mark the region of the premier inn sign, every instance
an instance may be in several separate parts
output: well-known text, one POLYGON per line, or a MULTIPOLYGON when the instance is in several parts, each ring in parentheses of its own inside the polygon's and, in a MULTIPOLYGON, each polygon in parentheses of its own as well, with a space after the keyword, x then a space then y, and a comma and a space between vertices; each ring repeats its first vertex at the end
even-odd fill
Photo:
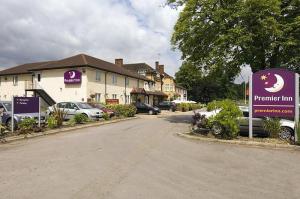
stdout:
POLYGON ((252 109, 253 117, 276 117, 293 118, 295 115, 295 107, 296 103, 295 94, 295 73, 284 69, 267 69, 253 74, 252 101, 252 109))
POLYGON ((64 83, 67 84, 76 84, 81 83, 81 77, 82 75, 80 71, 74 70, 68 70, 70 71, 66 71, 64 74, 64 83))

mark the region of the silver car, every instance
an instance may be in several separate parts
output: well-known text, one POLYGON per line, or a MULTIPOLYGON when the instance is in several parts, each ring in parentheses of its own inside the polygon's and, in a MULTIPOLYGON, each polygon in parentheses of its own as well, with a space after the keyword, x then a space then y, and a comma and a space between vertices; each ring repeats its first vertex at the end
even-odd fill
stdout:
MULTIPOLYGON (((64 110, 66 114, 66 118, 64 119, 70 119, 76 115, 77 114, 81 114, 92 120, 97 120, 103 116, 103 111, 97 108, 94 108, 87 103, 83 102, 61 102, 54 105, 55 107, 59 109, 64 110)), ((49 107, 47 111, 47 114, 50 115, 52 114, 54 109, 53 106, 51 107, 49 107)))

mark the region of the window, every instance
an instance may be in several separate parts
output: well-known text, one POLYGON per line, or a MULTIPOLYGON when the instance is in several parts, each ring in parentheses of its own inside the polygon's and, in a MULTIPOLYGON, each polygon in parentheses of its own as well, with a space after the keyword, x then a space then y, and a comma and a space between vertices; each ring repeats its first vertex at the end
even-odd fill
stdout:
POLYGON ((112 76, 112 84, 117 84, 117 76, 118 75, 114 74, 112 76))
POLYGON ((169 84, 165 84, 165 91, 169 91, 169 84))
POLYGON ((170 84, 169 89, 171 91, 173 91, 173 84, 170 84))
POLYGON ((96 92, 95 97, 96 102, 100 102, 101 100, 101 93, 97 93, 96 92))
POLYGON ((101 81, 101 72, 98 70, 96 70, 96 81, 101 81))
POLYGON ((129 86, 129 78, 127 77, 125 77, 125 85, 128 86, 129 86))
POLYGON ((16 86, 18 85, 18 76, 13 76, 13 85, 16 86))
POLYGON ((64 102, 60 103, 58 103, 57 106, 59 108, 66 108, 66 103, 64 102))
POLYGON ((112 94, 112 99, 117 99, 117 94, 112 94))
POLYGON ((78 107, 73 103, 67 103, 67 108, 70 109, 78 109, 78 107))
POLYGON ((39 83, 41 80, 41 74, 40 75, 39 73, 37 78, 39 83))
POLYGON ((126 104, 130 104, 130 95, 126 95, 126 104))
POLYGON ((144 76, 146 75, 146 70, 138 70, 138 74, 144 76))

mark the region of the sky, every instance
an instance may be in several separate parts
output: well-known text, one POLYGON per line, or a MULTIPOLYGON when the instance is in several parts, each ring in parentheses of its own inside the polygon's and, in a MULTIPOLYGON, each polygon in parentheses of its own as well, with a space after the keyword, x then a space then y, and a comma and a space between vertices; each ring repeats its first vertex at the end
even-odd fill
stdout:
POLYGON ((164 6, 165 0, 64 0, 0 0, 0 22, 1 26, 0 37, 0 70, 9 67, 32 62, 61 59, 81 53, 84 53, 113 63, 115 58, 123 58, 125 63, 130 63, 145 62, 154 67, 155 60, 165 65, 165 71, 171 75, 174 75, 181 65, 180 57, 180 53, 172 50, 170 42, 172 32, 180 11, 164 6))

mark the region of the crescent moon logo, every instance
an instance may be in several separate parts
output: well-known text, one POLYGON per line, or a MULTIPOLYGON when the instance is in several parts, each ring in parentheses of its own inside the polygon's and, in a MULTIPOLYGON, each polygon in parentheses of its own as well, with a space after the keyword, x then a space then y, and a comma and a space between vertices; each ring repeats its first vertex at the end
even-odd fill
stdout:
POLYGON ((279 75, 278 74, 274 74, 274 75, 276 78, 276 82, 272 87, 266 88, 264 89, 269 92, 274 93, 278 92, 283 89, 285 83, 283 78, 279 75))
POLYGON ((75 74, 76 75, 74 71, 73 71, 69 72, 69 74, 71 79, 75 78, 75 74))

